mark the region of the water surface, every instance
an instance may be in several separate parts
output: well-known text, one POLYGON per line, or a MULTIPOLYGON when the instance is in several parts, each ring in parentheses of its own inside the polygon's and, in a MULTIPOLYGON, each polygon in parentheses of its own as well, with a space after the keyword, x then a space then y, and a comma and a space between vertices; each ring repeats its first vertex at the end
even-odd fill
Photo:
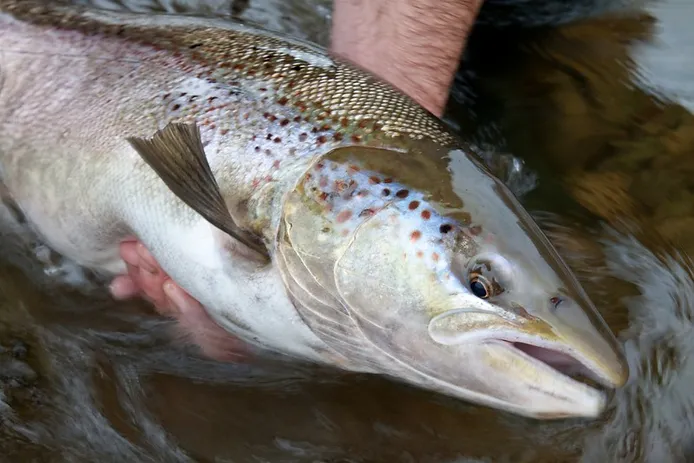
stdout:
MULTIPOLYGON (((100 284, 29 240, 4 231, 0 242, 0 461, 75 462, 425 462, 685 462, 694 460, 694 332, 694 279, 688 253, 694 252, 694 156, 694 81, 692 57, 694 6, 676 0, 610 12, 617 2, 592 2, 592 7, 560 13, 567 3, 556 1, 557 9, 523 19, 532 29, 513 27, 490 7, 473 35, 450 102, 447 120, 467 138, 490 152, 488 159, 534 212, 624 344, 633 373, 627 385, 613 396, 608 414, 599 421, 538 422, 457 401, 383 379, 263 359, 248 364, 224 365, 206 360, 180 342, 171 325, 141 302, 114 303, 100 284)), ((130 0, 132 8, 180 11, 193 8, 206 14, 235 14, 323 44, 327 43, 330 1, 208 1, 130 0)), ((100 0, 101 7, 120 7, 117 0, 100 0)))

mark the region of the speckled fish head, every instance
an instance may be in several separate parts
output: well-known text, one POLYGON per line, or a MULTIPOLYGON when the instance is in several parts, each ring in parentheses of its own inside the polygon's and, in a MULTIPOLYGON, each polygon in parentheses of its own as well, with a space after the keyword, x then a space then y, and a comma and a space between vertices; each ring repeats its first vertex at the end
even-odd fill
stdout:
MULTIPOLYGON (((628 371, 617 342, 571 272, 512 193, 483 167, 476 157, 461 150, 445 150, 424 144, 422 149, 405 151, 358 148, 339 148, 315 164, 289 198, 287 215, 288 243, 324 291, 338 299, 368 346, 378 353, 381 370, 420 385, 529 416, 541 417, 596 416, 604 408, 604 393, 569 376, 571 367, 611 388, 623 385, 628 371)), ((355 354, 342 342, 345 357, 355 354)))

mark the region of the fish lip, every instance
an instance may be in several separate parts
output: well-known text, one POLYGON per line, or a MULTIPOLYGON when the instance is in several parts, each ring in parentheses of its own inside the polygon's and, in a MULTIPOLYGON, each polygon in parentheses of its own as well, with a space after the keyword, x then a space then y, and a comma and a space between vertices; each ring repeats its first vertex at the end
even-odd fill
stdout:
POLYGON ((599 390, 603 388, 613 389, 619 386, 606 375, 602 374, 601 369, 587 358, 579 353, 576 349, 571 349, 564 345, 529 336, 520 335, 496 338, 487 342, 500 342, 521 353, 533 362, 543 364, 573 381, 580 382, 593 389, 599 390), (598 384, 601 388, 575 379, 573 375, 577 373, 598 384), (555 360, 549 360, 550 356, 555 356, 555 360), (562 361, 568 363, 562 365, 562 361))

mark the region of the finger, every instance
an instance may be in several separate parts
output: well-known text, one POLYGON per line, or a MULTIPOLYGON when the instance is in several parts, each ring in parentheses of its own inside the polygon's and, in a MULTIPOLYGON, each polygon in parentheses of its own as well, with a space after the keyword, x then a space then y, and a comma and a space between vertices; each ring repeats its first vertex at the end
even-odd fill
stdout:
POLYGON ((163 288, 164 283, 168 278, 165 273, 160 271, 150 272, 147 268, 147 264, 144 264, 139 267, 140 288, 145 297, 149 300, 161 311, 168 312, 168 302, 165 294, 163 288))
POLYGON ((160 271, 160 267, 157 261, 142 243, 138 243, 136 247, 136 251, 140 259, 140 266, 146 269, 151 273, 155 273, 160 271))
POLYGON ((120 255, 123 260, 128 264, 135 266, 139 266, 140 262, 140 257, 137 251, 137 242, 133 241, 134 242, 122 242, 120 245, 120 255))
POLYGON ((119 300, 125 300, 137 296, 140 292, 139 288, 129 276, 125 275, 120 275, 113 280, 109 286, 109 290, 113 298, 119 300))

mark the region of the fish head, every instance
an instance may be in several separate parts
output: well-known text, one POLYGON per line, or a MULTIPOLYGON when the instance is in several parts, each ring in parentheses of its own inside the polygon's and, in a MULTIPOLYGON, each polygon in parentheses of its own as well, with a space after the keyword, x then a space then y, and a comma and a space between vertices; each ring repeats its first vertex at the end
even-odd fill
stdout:
MULTIPOLYGON (((311 273, 332 276, 333 281, 322 280, 323 287, 331 287, 357 328, 353 336, 362 340, 359 349, 370 348, 371 370, 395 376, 414 384, 525 416, 540 418, 597 417, 607 405, 602 387, 617 388, 625 383, 629 370, 616 339, 569 268, 513 194, 470 153, 454 149, 442 157, 400 157, 393 153, 362 155, 343 153, 344 159, 324 160, 320 165, 331 173, 322 181, 315 177, 314 193, 327 197, 319 185, 354 185, 346 195, 328 195, 329 211, 308 208, 319 218, 334 217, 323 229, 338 238, 332 242, 317 238, 310 255, 316 257, 327 245, 333 259, 319 259, 325 270, 311 273), (599 387, 575 379, 574 373, 598 383, 599 387)), ((351 357, 348 347, 342 354, 351 357)))

